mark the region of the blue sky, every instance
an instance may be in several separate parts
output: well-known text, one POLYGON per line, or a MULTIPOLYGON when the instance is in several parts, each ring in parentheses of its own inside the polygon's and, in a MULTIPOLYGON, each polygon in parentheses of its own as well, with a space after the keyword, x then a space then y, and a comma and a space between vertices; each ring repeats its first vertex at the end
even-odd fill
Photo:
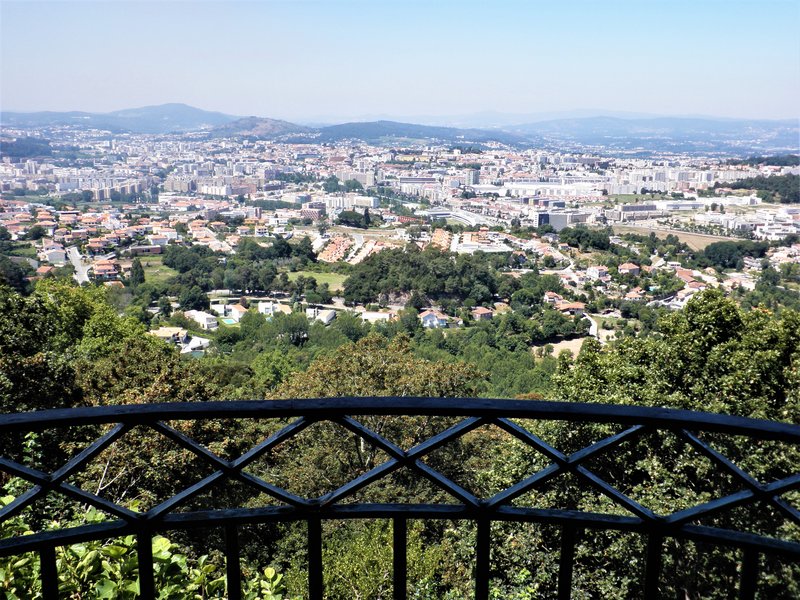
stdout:
POLYGON ((300 120, 352 118, 380 115, 458 115, 484 111, 535 113, 585 108, 671 115, 701 114, 728 117, 791 118, 800 116, 800 0, 621 0, 554 2, 396 0, 220 2, 44 2, 0 0, 0 108, 7 110, 72 110, 105 111, 168 102, 183 102, 209 110, 300 120))

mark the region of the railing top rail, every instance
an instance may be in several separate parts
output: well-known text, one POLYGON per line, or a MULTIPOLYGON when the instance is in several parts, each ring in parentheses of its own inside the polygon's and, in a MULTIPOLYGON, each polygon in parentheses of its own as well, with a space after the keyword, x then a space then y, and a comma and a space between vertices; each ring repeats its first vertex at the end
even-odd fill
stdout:
POLYGON ((796 443, 800 443, 800 425, 726 415, 668 408, 529 400, 459 398, 389 397, 341 397, 282 400, 256 400, 183 403, 162 403, 57 409, 0 415, 0 432, 38 430, 76 425, 113 423, 146 424, 167 420, 238 418, 284 418, 302 415, 311 419, 333 419, 351 415, 377 415, 466 416, 504 418, 522 418, 650 426, 660 428, 715 432, 796 443))

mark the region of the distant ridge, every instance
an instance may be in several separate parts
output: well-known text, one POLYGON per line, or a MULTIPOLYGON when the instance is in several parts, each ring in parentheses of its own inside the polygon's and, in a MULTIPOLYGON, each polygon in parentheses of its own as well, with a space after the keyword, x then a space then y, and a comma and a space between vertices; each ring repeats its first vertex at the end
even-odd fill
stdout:
POLYGON ((4 127, 33 127, 74 126, 78 127, 104 129, 114 132, 149 133, 162 133, 185 132, 214 128, 235 120, 239 117, 217 112, 207 111, 179 103, 171 103, 160 105, 121 110, 107 113, 95 113, 75 111, 67 112, 53 112, 49 111, 28 113, 18 112, 0 112, 0 125, 4 127))
POLYGON ((423 125, 390 121, 374 121, 372 122, 353 122, 330 126, 320 129, 319 140, 324 142, 337 141, 348 139, 357 139, 372 143, 383 143, 388 141, 404 139, 415 140, 436 140, 453 143, 462 142, 471 142, 482 143, 495 141, 510 144, 527 144, 528 140, 524 137, 500 130, 463 129, 458 128, 423 125))
POLYGON ((313 128, 281 120, 254 116, 244 117, 203 110, 183 104, 172 103, 103 113, 73 112, 0 112, 0 127, 41 128, 64 126, 120 132, 159 134, 204 132, 213 137, 243 137, 257 139, 330 143, 353 140, 379 145, 391 145, 426 142, 445 144, 482 144, 497 142, 517 147, 531 147, 598 152, 630 151, 641 153, 665 152, 745 156, 755 154, 800 153, 800 129, 798 120, 768 120, 701 117, 659 117, 617 113, 613 116, 578 116, 543 120, 492 128, 469 128, 429 125, 388 120, 357 121, 313 128))
POLYGON ((213 129, 211 133, 214 137, 250 137, 259 139, 270 139, 292 134, 302 134, 315 132, 315 129, 298 125, 282 120, 251 116, 234 120, 213 129))

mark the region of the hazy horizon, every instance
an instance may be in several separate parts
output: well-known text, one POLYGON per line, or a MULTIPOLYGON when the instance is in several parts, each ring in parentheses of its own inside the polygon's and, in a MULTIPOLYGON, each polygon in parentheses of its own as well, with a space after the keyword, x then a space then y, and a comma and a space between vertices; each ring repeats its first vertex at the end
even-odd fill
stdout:
POLYGON ((268 117, 297 122, 336 122, 377 118, 451 121, 484 113, 496 116, 578 113, 785 120, 800 117, 800 40, 795 27, 800 18, 800 0, 635 2, 626 0, 598 3, 579 0, 567 6, 503 1, 488 5, 471 2, 269 2, 31 2, 0 1, 0 110, 21 112, 54 111, 106 112, 175 102, 234 115, 268 117))

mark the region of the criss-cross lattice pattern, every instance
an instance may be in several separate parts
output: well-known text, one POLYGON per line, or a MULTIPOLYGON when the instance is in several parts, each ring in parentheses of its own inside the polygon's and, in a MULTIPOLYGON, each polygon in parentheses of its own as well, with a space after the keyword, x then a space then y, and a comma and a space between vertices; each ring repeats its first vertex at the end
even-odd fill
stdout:
POLYGON ((800 526, 800 511, 781 496, 800 488, 800 471, 770 482, 760 482, 711 445, 706 436, 723 434, 792 445, 800 444, 800 426, 685 411, 614 406, 502 400, 406 398, 345 398, 331 399, 173 404, 56 410, 0 416, 0 435, 96 424, 107 425, 106 432, 50 474, 0 455, 0 470, 33 485, 0 510, 0 525, 50 493, 93 506, 117 519, 103 523, 53 530, 0 540, 0 557, 38 550, 41 556, 44 597, 57 598, 54 547, 84 541, 133 534, 138 536, 141 596, 155 597, 150 538, 154 533, 182 528, 217 526, 225 528, 229 598, 241 597, 237 527, 248 523, 282 520, 306 521, 308 526, 309 595, 313 598, 323 597, 321 521, 328 519, 392 518, 394 527, 394 597, 406 597, 406 519, 469 519, 477 523, 475 597, 488 598, 490 569, 491 521, 515 521, 556 524, 562 528, 558 589, 559 598, 570 598, 576 536, 581 529, 611 529, 636 532, 647 536, 647 555, 643 578, 646 597, 657 597, 663 540, 668 536, 742 549, 740 598, 755 597, 760 555, 765 553, 800 562, 800 543, 699 523, 737 508, 766 503, 789 522, 800 526), (657 514, 590 468, 590 463, 652 433, 665 431, 678 437, 729 479, 735 491, 668 514, 657 514), (199 457, 213 472, 143 512, 135 511, 67 482, 135 426, 149 429, 199 457), (332 422, 386 455, 387 459, 320 497, 301 497, 245 469, 282 444, 318 422, 332 422), (546 459, 547 465, 493 495, 480 498, 423 460, 466 434, 485 426, 496 427, 546 459), (287 424, 236 458, 228 461, 170 425, 172 421, 220 419, 285 419, 287 424), (434 504, 396 503, 361 503, 354 501, 358 491, 404 468, 424 478, 458 502, 434 504), (568 473, 584 487, 600 493, 623 511, 605 513, 527 506, 519 501, 568 473), (406 450, 352 416, 435 416, 459 418, 453 425, 406 450), (618 425, 618 431, 567 455, 521 425, 520 419, 618 425), (231 479, 274 499, 277 503, 257 507, 183 511, 190 500, 231 479))

